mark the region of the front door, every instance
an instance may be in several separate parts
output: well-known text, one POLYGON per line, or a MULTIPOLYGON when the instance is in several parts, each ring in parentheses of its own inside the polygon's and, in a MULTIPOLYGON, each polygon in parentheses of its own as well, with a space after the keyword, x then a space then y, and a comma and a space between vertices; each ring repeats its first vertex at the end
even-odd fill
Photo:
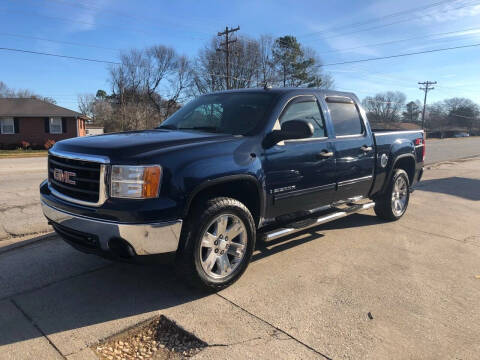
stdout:
POLYGON ((311 138, 295 140, 286 140, 265 151, 266 184, 269 203, 267 217, 272 218, 316 208, 330 204, 333 200, 335 189, 335 159, 333 142, 328 137, 324 119, 320 110, 319 103, 313 95, 300 95, 289 100, 276 123, 275 128, 279 129, 282 123, 289 120, 307 120, 314 126, 314 134, 311 138))
POLYGON ((371 187, 373 180, 373 174, 375 162, 375 153, 374 149, 373 138, 354 101, 350 98, 333 96, 335 97, 327 97, 326 101, 329 111, 330 118, 335 132, 335 147, 337 191, 334 200, 339 201, 361 196, 367 196, 371 187))

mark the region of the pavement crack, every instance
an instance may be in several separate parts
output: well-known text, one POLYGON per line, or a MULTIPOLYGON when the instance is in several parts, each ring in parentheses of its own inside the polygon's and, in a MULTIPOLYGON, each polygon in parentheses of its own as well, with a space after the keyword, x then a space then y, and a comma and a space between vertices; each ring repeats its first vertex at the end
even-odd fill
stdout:
POLYGON ((228 302, 237 308, 245 312, 251 316, 257 319, 273 328, 280 333, 285 334, 285 335, 299 343, 318 355, 322 356, 324 359, 329 360, 333 360, 330 357, 320 352, 311 346, 302 341, 291 334, 258 316, 247 310, 219 293, 216 293, 216 295, 228 302))
POLYGON ((14 299, 10 299, 10 301, 23 315, 31 324, 47 341, 63 359, 67 359, 57 347, 50 339, 47 335, 35 322, 18 304, 14 299))
POLYGON ((12 294, 0 298, 0 301, 20 296, 36 291, 44 289, 53 285, 54 285, 67 281, 74 279, 78 277, 99 271, 111 267, 115 265, 115 263, 111 263, 106 265, 77 274, 70 276, 66 278, 60 279, 44 285, 12 294))
POLYGON ((37 200, 37 202, 25 204, 23 205, 18 205, 6 207, 0 209, 0 212, 4 212, 15 209, 23 210, 27 208, 32 206, 36 206, 40 204, 39 203, 37 200))
POLYGON ((435 233, 410 227, 402 224, 399 224, 399 226, 409 230, 416 231, 420 232, 424 234, 438 237, 446 239, 451 240, 464 244, 466 244, 477 247, 480 247, 480 246, 477 245, 467 241, 469 239, 475 236, 470 236, 464 239, 458 239, 445 235, 435 233))
POLYGON ((225 347, 239 345, 251 342, 257 340, 262 340, 262 337, 253 337, 255 338, 248 339, 241 341, 233 343, 221 344, 208 344, 208 347, 225 347))

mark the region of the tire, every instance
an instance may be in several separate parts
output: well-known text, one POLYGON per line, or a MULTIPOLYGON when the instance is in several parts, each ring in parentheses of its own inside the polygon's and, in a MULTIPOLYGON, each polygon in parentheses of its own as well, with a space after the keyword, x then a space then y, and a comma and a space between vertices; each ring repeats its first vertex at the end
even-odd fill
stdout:
POLYGON ((210 291, 218 291, 231 285, 244 273, 249 263, 255 247, 255 225, 252 215, 246 206, 237 200, 224 197, 217 197, 209 200, 192 209, 182 231, 181 248, 177 258, 177 272, 192 285, 210 291))
POLYGON ((408 175, 404 170, 396 168, 385 193, 376 199, 374 210, 378 217, 384 220, 391 221, 395 221, 401 218, 405 213, 408 207, 410 192, 410 187, 408 175))

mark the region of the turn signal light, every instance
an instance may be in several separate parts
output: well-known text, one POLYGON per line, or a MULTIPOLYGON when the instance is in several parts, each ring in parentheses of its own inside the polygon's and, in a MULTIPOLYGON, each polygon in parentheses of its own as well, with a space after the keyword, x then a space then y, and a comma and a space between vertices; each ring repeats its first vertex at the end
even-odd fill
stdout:
POLYGON ((142 193, 142 198, 153 198, 158 196, 158 193, 161 175, 161 168, 158 166, 152 166, 150 167, 146 167, 144 171, 142 193))

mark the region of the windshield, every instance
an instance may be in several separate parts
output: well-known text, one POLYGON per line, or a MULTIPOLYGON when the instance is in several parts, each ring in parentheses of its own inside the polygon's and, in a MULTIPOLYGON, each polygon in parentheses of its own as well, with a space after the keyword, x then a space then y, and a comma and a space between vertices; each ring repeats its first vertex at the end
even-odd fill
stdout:
POLYGON ((170 117, 164 121, 159 128, 172 129, 195 130, 209 132, 222 133, 236 135, 247 135, 253 133, 262 125, 265 118, 269 111, 275 96, 273 93, 226 93, 222 94, 215 94, 202 96, 192 101, 183 107, 170 117))

